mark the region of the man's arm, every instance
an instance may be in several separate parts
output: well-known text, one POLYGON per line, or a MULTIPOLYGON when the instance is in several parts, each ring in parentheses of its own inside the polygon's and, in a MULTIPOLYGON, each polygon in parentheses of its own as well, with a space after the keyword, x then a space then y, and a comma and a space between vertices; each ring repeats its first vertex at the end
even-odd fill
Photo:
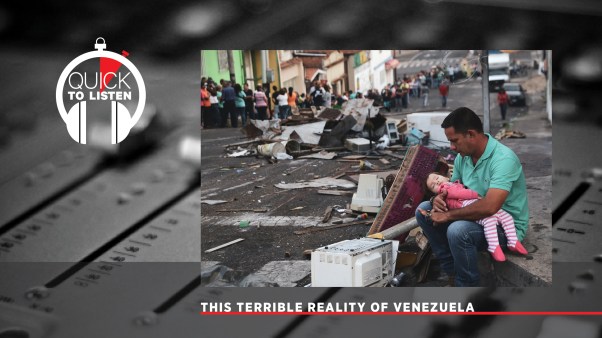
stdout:
POLYGON ((446 223, 458 220, 471 220, 475 221, 493 215, 499 210, 500 210, 509 193, 508 191, 502 189, 490 188, 483 199, 477 201, 463 208, 441 212, 434 211, 431 215, 433 222, 438 223, 446 223))

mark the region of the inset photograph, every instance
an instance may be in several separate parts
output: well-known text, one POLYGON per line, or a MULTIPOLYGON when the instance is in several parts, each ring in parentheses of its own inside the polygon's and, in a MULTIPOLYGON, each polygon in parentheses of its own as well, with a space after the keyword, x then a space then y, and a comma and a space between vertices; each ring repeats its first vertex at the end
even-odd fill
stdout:
POLYGON ((544 50, 202 50, 200 54, 201 172, 201 285, 211 287, 445 287, 500 286, 539 287, 552 285, 552 162, 551 87, 548 64, 553 52, 544 50))

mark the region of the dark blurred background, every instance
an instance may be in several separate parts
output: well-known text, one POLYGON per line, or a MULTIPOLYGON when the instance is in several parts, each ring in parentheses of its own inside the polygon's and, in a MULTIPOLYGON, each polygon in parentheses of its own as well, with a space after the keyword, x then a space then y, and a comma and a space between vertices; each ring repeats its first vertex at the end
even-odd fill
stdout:
MULTIPOLYGON (((602 25, 602 7, 597 0, 566 1, 554 0, 521 1, 517 0, 426 0, 404 1, 327 0, 279 1, 272 0, 166 1, 10 1, 0 1, 0 186, 40 165, 41 160, 66 149, 89 152, 69 139, 57 112, 54 96, 58 76, 71 59, 92 49, 96 37, 104 37, 110 51, 126 50, 147 81, 148 103, 154 105, 163 121, 157 147, 169 149, 182 136, 198 137, 199 49, 553 49, 554 167, 572 167, 576 170, 588 169, 571 163, 587 163, 590 168, 602 166, 602 157, 596 149, 602 134, 602 25)), ((63 337, 64 328, 77 322, 83 334, 70 336, 92 336, 85 330, 92 327, 97 337, 136 336, 196 336, 201 333, 198 323, 213 337, 224 337, 220 330, 227 326, 230 331, 264 332, 262 336, 316 336, 317 331, 306 328, 303 335, 294 333, 312 324, 324 331, 331 325, 342 324, 326 318, 287 318, 270 327, 268 317, 255 322, 241 320, 236 322, 250 325, 233 325, 232 319, 199 319, 194 305, 204 299, 220 300, 226 294, 233 300, 285 301, 291 298, 334 300, 330 291, 283 290, 280 295, 254 290, 200 290, 185 277, 163 293, 174 296, 150 316, 121 318, 113 297, 97 296, 95 306, 104 311, 109 327, 98 324, 93 315, 79 310, 78 298, 64 294, 66 300, 55 299, 56 316, 36 313, 35 318, 21 321, 13 318, 33 318, 17 304, 36 304, 22 299, 22 294, 5 294, 1 297, 7 305, 0 310, 0 337, 63 337), (29 328, 29 335, 19 335, 19 331, 3 331, 8 325, 29 328), (180 313, 164 310, 183 303, 189 311, 180 313), (157 328, 133 329, 131 323, 153 326, 157 328), (157 312, 165 311, 162 325, 157 325, 157 312), (79 313, 78 318, 64 317, 64 313, 79 313)), ((530 331, 508 333, 504 328, 522 321, 518 318, 500 319, 504 324, 497 332, 495 322, 489 331, 464 319, 433 319, 389 318, 379 318, 378 332, 399 332, 395 325, 417 323, 427 328, 431 320, 450 336, 533 336, 527 332, 538 332, 543 338, 545 329, 572 325, 601 331, 596 319, 549 323, 539 317, 528 320, 535 323, 530 331)), ((554 288, 533 292, 530 301, 569 296, 575 303, 595 307, 599 296, 599 263, 570 270, 567 265, 554 265, 554 288), (583 283, 575 285, 573 276, 582 275, 582 271, 590 272, 583 283)), ((0 210, 6 215, 9 198, 27 213, 40 210, 90 178, 115 168, 114 163, 101 160, 105 156, 94 151, 102 166, 82 173, 79 181, 58 188, 57 193, 34 203, 17 189, 2 192, 0 210)), ((135 290, 142 296, 154 294, 152 278, 172 269, 162 265, 148 266, 149 278, 122 276, 112 287, 122 295, 135 290)), ((490 291, 473 296, 497 310, 525 305, 520 301, 530 290, 490 291), (509 297, 516 297, 504 307, 498 305, 509 297)), ((376 297, 373 290, 346 290, 337 300, 362 299, 369 301, 376 297)), ((26 279, 27 267, 19 264, 20 274, 2 274, 3 285, 12 287, 26 279)), ((355 336, 368 320, 348 320, 344 330, 331 332, 332 337, 347 332, 355 336)), ((0 234, 5 233, 27 217, 19 214, 0 226, 0 234)), ((474 291, 449 290, 444 295, 466 300, 474 291)), ((141 163, 132 153, 124 152, 121 159, 133 167, 141 163)), ((134 313, 148 308, 130 301, 127 308, 134 313)), ((378 296, 389 300, 391 290, 382 289, 378 296)), ((44 173, 37 170, 28 178, 32 181, 44 173)), ((193 263, 188 269, 197 270, 199 265, 193 263)), ((46 267, 30 266, 35 272, 46 267)), ((426 335, 436 331, 418 331, 426 335)), ((152 157, 156 148, 147 151, 152 157)))

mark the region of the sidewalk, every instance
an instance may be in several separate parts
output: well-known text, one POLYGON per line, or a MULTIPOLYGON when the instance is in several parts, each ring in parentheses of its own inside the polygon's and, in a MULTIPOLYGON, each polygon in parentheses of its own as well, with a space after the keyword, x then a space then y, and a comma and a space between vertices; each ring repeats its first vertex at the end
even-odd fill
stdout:
MULTIPOLYGON (((531 102, 528 108, 510 120, 509 129, 524 132, 527 138, 519 139, 505 139, 500 141, 512 149, 521 160, 526 178, 530 216, 529 229, 523 243, 529 252, 527 257, 511 255, 507 255, 508 261, 503 263, 494 263, 494 267, 498 280, 498 286, 551 286, 552 280, 552 245, 551 241, 552 223, 551 211, 552 189, 552 129, 547 117, 545 106, 545 100, 542 96, 543 92, 535 91, 530 94, 531 102)), ((492 126, 491 134, 495 135, 499 129, 500 123, 492 126)))

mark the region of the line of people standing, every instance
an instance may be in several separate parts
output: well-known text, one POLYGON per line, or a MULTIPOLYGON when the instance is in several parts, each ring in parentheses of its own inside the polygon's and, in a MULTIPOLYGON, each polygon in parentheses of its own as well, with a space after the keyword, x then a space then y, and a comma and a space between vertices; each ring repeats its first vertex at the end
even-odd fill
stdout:
POLYGON ((274 118, 286 119, 292 114, 292 110, 302 103, 303 98, 291 87, 278 90, 276 86, 273 87, 273 92, 270 99, 262 85, 258 85, 254 92, 246 82, 243 86, 222 79, 218 85, 210 78, 202 78, 201 83, 201 127, 206 128, 224 128, 228 126, 228 121, 230 127, 237 128, 239 124, 239 118, 243 127, 247 125, 247 121, 251 119, 264 120, 274 118))

